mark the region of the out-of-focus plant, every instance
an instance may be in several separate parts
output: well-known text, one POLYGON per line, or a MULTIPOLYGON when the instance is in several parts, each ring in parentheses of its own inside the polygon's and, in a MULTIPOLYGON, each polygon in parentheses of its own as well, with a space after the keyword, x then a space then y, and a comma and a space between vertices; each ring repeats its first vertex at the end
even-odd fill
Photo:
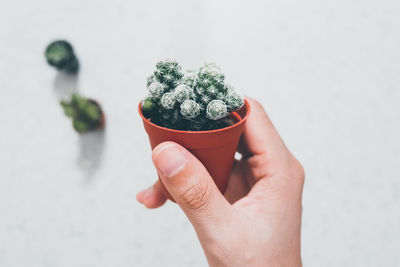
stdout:
POLYGON ((104 114, 99 104, 94 100, 85 98, 75 93, 72 96, 70 101, 61 101, 60 103, 63 108, 66 115, 72 119, 72 123, 75 130, 80 133, 83 133, 103 128, 104 126, 104 114))
POLYGON ((45 56, 48 64, 54 67, 58 70, 73 74, 79 72, 79 62, 74 52, 73 48, 71 44, 64 40, 58 40, 53 42, 48 45, 45 51, 45 56))

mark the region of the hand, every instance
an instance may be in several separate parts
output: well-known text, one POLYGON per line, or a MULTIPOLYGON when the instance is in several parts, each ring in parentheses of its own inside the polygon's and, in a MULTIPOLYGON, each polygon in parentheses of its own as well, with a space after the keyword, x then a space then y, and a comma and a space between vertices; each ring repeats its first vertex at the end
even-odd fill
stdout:
MULTIPOLYGON (((231 175, 227 191, 224 196, 219 191, 215 184, 203 165, 189 152, 181 146, 172 142, 166 142, 159 145, 153 150, 153 158, 154 164, 165 187, 185 213, 195 229, 210 266, 301 266, 300 245, 300 240, 302 205, 302 193, 304 181, 304 171, 301 165, 286 147, 261 105, 254 100, 248 99, 252 109, 239 145, 239 151, 242 155, 242 159, 236 162, 231 175)), ((160 183, 158 182, 148 189, 138 193, 137 200, 149 208, 156 208, 162 205, 166 200, 160 189, 160 183)))

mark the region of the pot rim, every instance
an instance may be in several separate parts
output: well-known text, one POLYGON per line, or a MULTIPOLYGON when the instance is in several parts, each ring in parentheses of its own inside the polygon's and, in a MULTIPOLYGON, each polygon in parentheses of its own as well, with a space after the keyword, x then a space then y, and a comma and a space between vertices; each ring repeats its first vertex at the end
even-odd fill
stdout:
MULTIPOLYGON (((152 122, 142 114, 141 102, 139 103, 138 110, 140 115, 144 122, 145 122, 160 130, 176 133, 180 133, 183 134, 185 133, 196 134, 217 133, 227 131, 240 125, 246 122, 247 119, 250 113, 250 105, 247 100, 248 99, 244 99, 244 103, 243 107, 239 109, 240 110, 244 108, 248 109, 244 117, 242 118, 236 123, 230 126, 218 129, 202 131, 190 131, 178 130, 160 126, 152 122)), ((238 109, 237 111, 231 112, 234 113, 238 113, 238 109)))

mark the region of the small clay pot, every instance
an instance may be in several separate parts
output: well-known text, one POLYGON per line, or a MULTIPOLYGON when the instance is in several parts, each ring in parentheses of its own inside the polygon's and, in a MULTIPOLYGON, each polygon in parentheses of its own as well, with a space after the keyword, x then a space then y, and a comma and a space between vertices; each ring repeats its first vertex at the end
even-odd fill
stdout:
MULTIPOLYGON (((181 145, 187 149, 202 162, 210 174, 220 191, 224 193, 226 189, 234 161, 235 153, 237 149, 240 137, 244 130, 245 123, 250 113, 250 104, 245 100, 244 106, 239 110, 231 113, 231 117, 236 123, 227 127, 219 129, 207 131, 184 131, 171 129, 159 126, 153 123, 143 115, 141 105, 138 106, 139 113, 143 121, 144 127, 149 137, 152 150, 159 144, 166 141, 172 141, 181 145)), ((170 199, 173 200, 165 187, 162 189, 165 196, 170 199)))
POLYGON ((106 118, 101 106, 96 100, 92 99, 88 99, 88 101, 96 105, 99 109, 101 113, 101 116, 99 120, 95 129, 93 130, 99 130, 104 129, 105 125, 106 118))

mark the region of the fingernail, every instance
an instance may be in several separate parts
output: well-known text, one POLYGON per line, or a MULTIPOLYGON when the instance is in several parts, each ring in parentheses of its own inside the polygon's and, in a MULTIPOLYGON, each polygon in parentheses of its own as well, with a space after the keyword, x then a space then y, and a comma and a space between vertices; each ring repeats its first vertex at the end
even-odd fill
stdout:
POLYGON ((160 171, 161 171, 162 175, 168 178, 172 176, 177 173, 184 168, 188 160, 185 155, 184 152, 175 146, 167 146, 161 150, 157 152, 155 159, 155 162, 160 171))

